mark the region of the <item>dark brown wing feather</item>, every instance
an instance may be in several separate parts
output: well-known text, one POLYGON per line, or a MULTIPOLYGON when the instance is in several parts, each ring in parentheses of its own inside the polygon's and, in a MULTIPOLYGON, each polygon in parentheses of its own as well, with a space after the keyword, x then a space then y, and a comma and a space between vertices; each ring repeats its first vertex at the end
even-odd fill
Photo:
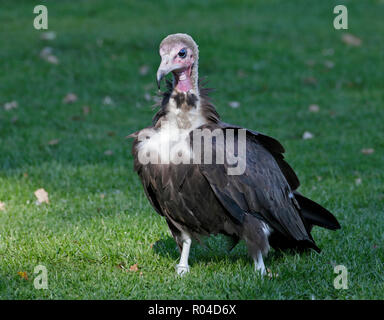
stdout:
MULTIPOLYGON (((246 213, 254 215, 265 222, 277 232, 285 237, 296 241, 305 242, 308 246, 318 249, 308 231, 297 204, 291 194, 292 190, 280 166, 276 158, 284 150, 277 141, 268 137, 248 130, 247 135, 246 169, 243 175, 227 175, 228 165, 224 164, 200 165, 201 171, 208 181, 216 195, 226 209, 232 214, 235 219, 241 223, 246 213)), ((239 127, 223 124, 219 126, 226 129, 231 128, 239 129, 239 127)), ((213 130, 218 126, 210 125, 201 127, 213 130)), ((218 151, 219 146, 213 143, 214 153, 218 151)), ((283 161, 282 155, 279 160, 283 161)), ((295 186, 298 183, 291 183, 295 186)))
MULTIPOLYGON (((246 129, 248 133, 249 138, 254 141, 262 145, 265 149, 269 151, 276 161, 285 177, 290 186, 292 190, 296 190, 300 185, 299 179, 294 171, 288 163, 284 159, 283 153, 286 151, 279 141, 271 137, 258 132, 253 130, 246 129)), ((242 129, 238 126, 225 123, 221 123, 221 127, 225 128, 242 129)))
POLYGON ((201 235, 206 235, 222 233, 236 238, 239 232, 233 226, 233 219, 217 198, 212 190, 210 185, 200 171, 198 165, 186 165, 182 164, 176 165, 156 165, 148 164, 139 168, 138 172, 144 187, 145 192, 155 210, 166 218, 168 224, 176 240, 180 247, 181 241, 179 238, 181 230, 187 231, 190 235, 199 241, 201 235))

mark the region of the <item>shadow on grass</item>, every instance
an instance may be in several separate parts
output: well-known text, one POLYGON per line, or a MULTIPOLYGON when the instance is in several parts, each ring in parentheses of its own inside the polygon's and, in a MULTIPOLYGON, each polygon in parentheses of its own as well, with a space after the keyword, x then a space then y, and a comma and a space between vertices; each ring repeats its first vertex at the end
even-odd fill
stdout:
MULTIPOLYGON (((207 263, 225 261, 233 263, 240 262, 243 264, 249 264, 253 266, 252 258, 248 254, 247 249, 243 241, 241 241, 230 251, 226 248, 229 248, 229 243, 225 236, 221 235, 206 238, 200 243, 193 241, 190 253, 190 258, 189 262, 191 266, 197 262, 202 262, 207 263)), ((164 239, 160 239, 152 246, 155 253, 163 257, 174 260, 180 259, 180 252, 173 237, 168 236, 164 239)), ((271 249, 268 254, 264 259, 264 261, 267 266, 273 264, 277 261, 282 261, 287 255, 290 256, 299 255, 302 257, 309 257, 311 253, 311 250, 299 250, 291 249, 279 250, 271 249)))
MULTIPOLYGON (((247 251, 241 252, 235 249, 230 252, 226 248, 227 241, 224 236, 219 235, 205 238, 200 243, 197 241, 193 241, 190 253, 190 259, 195 260, 210 261, 223 259, 228 258, 235 260, 241 258, 247 257, 246 252, 247 251)), ((156 253, 162 256, 168 257, 172 259, 176 259, 180 258, 180 252, 173 237, 168 236, 164 239, 160 239, 154 244, 153 249, 156 253)), ((241 244, 237 245, 241 247, 241 244)))

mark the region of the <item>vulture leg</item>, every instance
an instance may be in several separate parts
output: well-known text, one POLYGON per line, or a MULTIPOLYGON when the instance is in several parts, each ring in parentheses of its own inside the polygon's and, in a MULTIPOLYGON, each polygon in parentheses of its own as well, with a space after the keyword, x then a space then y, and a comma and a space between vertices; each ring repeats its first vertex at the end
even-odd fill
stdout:
POLYGON ((176 271, 178 275, 182 276, 187 273, 189 272, 189 268, 188 261, 189 253, 192 240, 188 234, 184 233, 182 235, 182 247, 181 254, 180 263, 176 265, 176 271))
POLYGON ((263 260, 263 253, 267 254, 269 250, 269 245, 268 238, 270 231, 268 225, 262 222, 257 218, 251 215, 246 215, 244 219, 243 228, 243 238, 245 241, 248 248, 248 252, 253 259, 255 264, 255 271, 259 273, 263 276, 266 274, 266 269, 263 260))
POLYGON ((264 276, 266 273, 266 269, 263 261, 263 257, 261 251, 259 251, 257 255, 257 258, 254 258, 255 267, 255 271, 260 273, 261 276, 264 276))

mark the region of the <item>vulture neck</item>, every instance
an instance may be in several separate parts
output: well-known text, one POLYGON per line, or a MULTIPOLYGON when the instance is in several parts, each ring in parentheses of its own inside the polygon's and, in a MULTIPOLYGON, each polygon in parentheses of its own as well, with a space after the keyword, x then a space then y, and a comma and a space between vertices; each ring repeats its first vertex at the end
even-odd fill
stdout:
POLYGON ((198 83, 198 66, 197 59, 191 67, 190 72, 184 71, 180 80, 180 74, 174 74, 171 92, 166 106, 164 106, 166 111, 165 120, 169 121, 169 125, 188 132, 195 129, 200 126, 207 123, 207 121, 203 114, 201 106, 201 101, 198 83), (186 82, 188 82, 189 90, 184 90, 186 82))
POLYGON ((160 110, 155 115, 152 121, 154 128, 157 130, 170 126, 178 130, 182 130, 185 134, 203 125, 210 123, 217 123, 220 121, 220 117, 212 103, 210 103, 208 95, 209 89, 200 88, 198 80, 198 64, 196 59, 191 70, 190 79, 193 87, 187 91, 182 91, 177 88, 177 80, 175 74, 173 83, 168 83, 168 91, 164 92, 160 110))
POLYGON ((182 92, 191 93, 199 97, 198 74, 198 59, 196 59, 196 60, 189 69, 185 70, 180 73, 173 74, 173 89, 177 91, 182 92))
POLYGON ((168 102, 165 108, 166 112, 165 119, 171 126, 187 132, 189 132, 208 122, 203 115, 201 104, 200 96, 196 94, 195 88, 193 88, 187 92, 179 91, 176 86, 172 91, 169 98, 168 102))

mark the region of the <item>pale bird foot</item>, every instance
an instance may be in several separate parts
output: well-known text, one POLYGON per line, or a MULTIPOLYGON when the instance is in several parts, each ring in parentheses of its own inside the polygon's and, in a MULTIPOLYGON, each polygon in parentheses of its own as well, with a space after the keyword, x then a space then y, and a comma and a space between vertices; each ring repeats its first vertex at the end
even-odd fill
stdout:
POLYGON ((189 273, 190 270, 189 265, 185 265, 180 264, 176 265, 176 271, 178 275, 183 276, 188 273, 189 273))
POLYGON ((267 272, 266 274, 266 270, 265 266, 255 266, 255 272, 259 274, 261 277, 266 276, 267 272))

